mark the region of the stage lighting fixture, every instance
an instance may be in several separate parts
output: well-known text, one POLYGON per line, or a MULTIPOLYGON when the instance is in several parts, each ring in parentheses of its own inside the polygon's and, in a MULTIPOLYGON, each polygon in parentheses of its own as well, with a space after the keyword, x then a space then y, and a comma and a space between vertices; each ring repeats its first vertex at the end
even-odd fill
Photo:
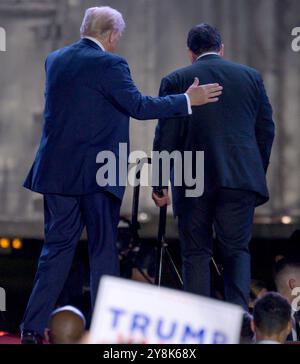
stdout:
POLYGON ((292 218, 289 216, 283 216, 281 220, 283 224, 288 225, 292 223, 292 218))
POLYGON ((21 240, 16 238, 17 239, 13 239, 12 244, 11 244, 13 249, 18 250, 22 249, 23 245, 21 240))
POLYGON ((5 238, 1 238, 0 241, 0 248, 2 249, 6 249, 10 248, 10 243, 9 239, 5 238))

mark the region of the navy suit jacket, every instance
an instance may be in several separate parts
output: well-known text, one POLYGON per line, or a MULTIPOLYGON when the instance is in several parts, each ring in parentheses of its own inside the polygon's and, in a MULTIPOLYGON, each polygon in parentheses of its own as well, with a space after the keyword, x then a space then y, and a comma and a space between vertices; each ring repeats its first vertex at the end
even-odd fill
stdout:
MULTIPOLYGON (((160 118, 156 131, 153 149, 157 151, 204 151, 205 166, 204 171, 204 192, 217 187, 253 191, 257 193, 257 205, 265 203, 269 198, 266 180, 266 173, 269 162, 274 135, 274 123, 272 119, 272 109, 267 96, 261 75, 254 69, 225 60, 217 55, 208 55, 199 59, 192 65, 174 72, 162 80, 160 96, 179 93, 197 76, 202 84, 219 82, 224 88, 223 93, 218 103, 209 104, 193 110, 193 115, 181 123, 171 118, 160 118)), ((186 187, 173 187, 173 201, 175 216, 181 211, 185 198, 186 187)))
POLYGON ((45 67, 46 71, 44 125, 40 145, 34 163, 24 184, 25 187, 40 193, 47 194, 79 195, 94 193, 105 190, 122 199, 125 187, 119 186, 118 181, 116 186, 99 187, 96 181, 96 174, 101 165, 96 163, 96 155, 102 151, 110 151, 114 153, 118 163, 120 158, 127 159, 127 155, 119 155, 119 143, 127 143, 129 148, 129 121, 130 117, 142 120, 169 117, 179 117, 188 115, 188 110, 186 98, 183 94, 169 97, 157 98, 142 96, 134 84, 132 80, 127 62, 121 57, 102 51, 96 43, 88 39, 81 39, 80 41, 50 54, 47 58, 45 67))

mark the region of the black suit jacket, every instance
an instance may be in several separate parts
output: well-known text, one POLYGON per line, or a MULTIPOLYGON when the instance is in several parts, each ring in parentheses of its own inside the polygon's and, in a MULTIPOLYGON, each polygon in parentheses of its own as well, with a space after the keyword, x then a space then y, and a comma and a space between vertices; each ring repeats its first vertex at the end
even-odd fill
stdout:
MULTIPOLYGON (((185 122, 174 119, 160 119, 156 129, 154 144, 154 151, 204 151, 205 166, 204 193, 213 188, 229 188, 257 192, 257 206, 265 203, 269 198, 265 175, 268 167, 274 136, 274 123, 272 119, 272 108, 266 93, 261 75, 255 70, 246 66, 227 61, 217 55, 208 55, 199 59, 192 65, 174 72, 162 80, 160 91, 160 96, 184 92, 193 81, 195 77, 199 78, 201 84, 218 82, 225 88, 219 102, 195 108, 192 116, 186 118, 185 122)), ((180 213, 185 197, 186 186, 173 187, 173 202, 175 215, 180 213)))

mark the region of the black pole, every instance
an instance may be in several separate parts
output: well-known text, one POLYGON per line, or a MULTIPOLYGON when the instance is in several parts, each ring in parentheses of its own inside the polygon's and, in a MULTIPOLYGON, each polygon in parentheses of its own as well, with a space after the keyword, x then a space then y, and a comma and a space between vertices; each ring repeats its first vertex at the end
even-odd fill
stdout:
POLYGON ((163 256, 164 252, 165 238, 166 231, 167 213, 167 205, 163 206, 165 207, 160 208, 159 221, 158 233, 156 249, 156 269, 155 280, 155 284, 159 286, 161 285, 162 271, 163 256))

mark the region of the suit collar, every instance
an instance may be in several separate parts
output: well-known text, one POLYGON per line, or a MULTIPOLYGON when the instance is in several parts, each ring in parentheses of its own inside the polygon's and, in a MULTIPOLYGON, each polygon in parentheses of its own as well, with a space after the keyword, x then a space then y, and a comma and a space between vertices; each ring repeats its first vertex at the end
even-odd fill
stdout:
POLYGON ((89 46, 98 50, 103 51, 103 49, 97 44, 93 40, 86 38, 82 38, 79 42, 79 43, 89 46))
POLYGON ((207 60, 220 59, 221 57, 219 55, 215 54, 206 54, 208 55, 204 55, 196 60, 195 62, 201 62, 207 60))

